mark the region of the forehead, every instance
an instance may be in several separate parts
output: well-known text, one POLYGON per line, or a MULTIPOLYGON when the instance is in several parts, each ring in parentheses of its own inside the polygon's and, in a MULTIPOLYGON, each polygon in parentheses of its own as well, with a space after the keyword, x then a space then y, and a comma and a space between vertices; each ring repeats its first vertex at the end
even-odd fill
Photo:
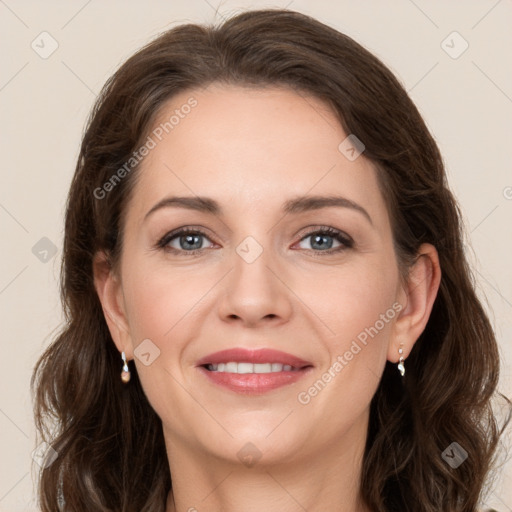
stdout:
POLYGON ((214 197, 226 209, 242 202, 247 211, 262 208, 267 212, 275 202, 280 208, 289 196, 339 193, 359 203, 364 202, 370 210, 385 206, 377 184, 375 167, 363 156, 351 161, 342 151, 343 142, 347 138, 334 112, 320 99, 282 87, 252 88, 228 85, 213 84, 206 88, 184 91, 167 101, 160 110, 150 132, 154 146, 141 163, 135 194, 140 215, 167 194, 214 197))

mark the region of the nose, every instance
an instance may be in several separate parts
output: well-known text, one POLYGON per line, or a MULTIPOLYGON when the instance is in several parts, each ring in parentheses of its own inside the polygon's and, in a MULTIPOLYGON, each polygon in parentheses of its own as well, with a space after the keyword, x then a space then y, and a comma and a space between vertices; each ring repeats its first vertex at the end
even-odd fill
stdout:
POLYGON ((223 322, 238 323, 247 327, 254 327, 260 324, 276 326, 288 322, 293 310, 292 298, 293 294, 283 277, 284 273, 278 269, 278 263, 273 259, 269 257, 269 251, 265 250, 253 261, 247 260, 235 252, 233 256, 233 268, 224 281, 224 287, 218 303, 218 313, 223 322))

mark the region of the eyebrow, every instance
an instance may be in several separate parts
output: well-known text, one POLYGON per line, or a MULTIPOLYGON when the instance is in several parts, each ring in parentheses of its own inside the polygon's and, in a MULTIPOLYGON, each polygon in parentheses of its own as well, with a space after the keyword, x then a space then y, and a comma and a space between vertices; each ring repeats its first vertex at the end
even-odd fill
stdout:
MULTIPOLYGON (((352 209, 362 214, 369 222, 373 227, 373 222, 367 211, 360 205, 353 201, 343 197, 330 195, 331 196, 303 196, 291 199, 285 202, 282 209, 284 214, 294 214, 331 207, 339 207, 352 209)), ((194 196, 168 196, 157 203, 145 214, 144 221, 153 213, 163 208, 175 207, 188 209, 206 213, 213 215, 222 215, 222 209, 217 201, 211 198, 194 196)))

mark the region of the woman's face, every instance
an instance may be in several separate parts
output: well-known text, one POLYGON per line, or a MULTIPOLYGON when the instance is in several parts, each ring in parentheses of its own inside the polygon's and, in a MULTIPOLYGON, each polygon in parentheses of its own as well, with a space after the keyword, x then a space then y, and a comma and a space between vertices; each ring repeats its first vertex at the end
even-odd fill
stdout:
POLYGON ((124 223, 124 242, 116 287, 123 333, 113 336, 119 348, 133 358, 146 395, 162 421, 168 446, 186 446, 198 454, 235 461, 297 461, 331 449, 339 440, 360 445, 364 442, 370 401, 375 392, 387 358, 396 352, 396 320, 407 299, 400 283, 389 218, 374 169, 356 144, 353 151, 335 115, 320 101, 283 88, 246 88, 214 84, 206 89, 186 92, 174 97, 161 112, 147 142, 148 153, 142 163, 124 223), (213 361, 237 363, 212 371, 200 365, 213 361), (276 350, 288 355, 267 353, 251 360, 251 350, 276 350), (216 358, 212 354, 233 348, 242 352, 216 358), (293 361, 298 369, 279 366, 293 361))

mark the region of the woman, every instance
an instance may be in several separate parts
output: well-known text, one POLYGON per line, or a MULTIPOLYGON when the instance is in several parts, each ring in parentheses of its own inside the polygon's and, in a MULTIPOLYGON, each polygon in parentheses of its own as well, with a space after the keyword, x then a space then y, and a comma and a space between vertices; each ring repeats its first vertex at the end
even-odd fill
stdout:
POLYGON ((90 117, 67 202, 62 287, 67 325, 38 363, 34 375, 36 424, 56 455, 41 472, 40 495, 42 510, 179 512, 186 511, 476 511, 500 434, 490 406, 498 381, 498 348, 489 321, 475 293, 463 250, 460 214, 446 181, 441 155, 417 110, 398 81, 380 61, 348 37, 304 15, 284 10, 261 10, 238 15, 216 28, 186 24, 168 31, 130 58, 107 83, 90 117))

